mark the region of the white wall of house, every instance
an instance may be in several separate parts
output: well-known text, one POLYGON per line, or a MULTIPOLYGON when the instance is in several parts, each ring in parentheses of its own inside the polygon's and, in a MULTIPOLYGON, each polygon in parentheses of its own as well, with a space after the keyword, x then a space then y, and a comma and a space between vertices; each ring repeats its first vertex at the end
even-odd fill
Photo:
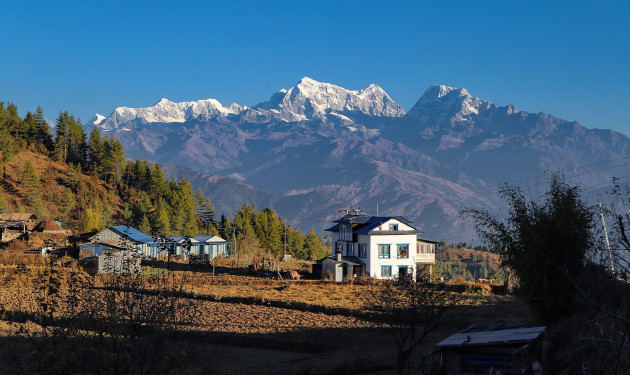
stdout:
POLYGON ((415 279, 416 258, 415 253, 412 249, 414 249, 416 242, 416 234, 401 234, 399 235, 359 235, 359 242, 367 242, 368 246, 367 271, 371 277, 378 278, 394 278, 399 276, 400 267, 408 267, 408 272, 411 272, 415 279), (402 249, 406 249, 406 257, 399 257, 399 245, 402 249), (388 277, 383 267, 388 267, 391 273, 388 277), (387 252, 382 251, 383 248, 389 248, 388 257, 387 252), (379 247, 381 250, 379 254, 379 247))

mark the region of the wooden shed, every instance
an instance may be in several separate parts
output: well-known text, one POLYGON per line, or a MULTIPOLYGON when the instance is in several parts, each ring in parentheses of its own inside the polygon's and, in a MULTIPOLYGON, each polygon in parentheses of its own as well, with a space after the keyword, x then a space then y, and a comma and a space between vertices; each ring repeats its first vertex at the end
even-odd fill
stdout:
POLYGON ((542 374, 542 364, 543 352, 541 342, 546 326, 534 326, 527 324, 474 324, 448 337, 437 344, 435 350, 424 358, 424 369, 426 374, 442 375, 513 374, 542 374))

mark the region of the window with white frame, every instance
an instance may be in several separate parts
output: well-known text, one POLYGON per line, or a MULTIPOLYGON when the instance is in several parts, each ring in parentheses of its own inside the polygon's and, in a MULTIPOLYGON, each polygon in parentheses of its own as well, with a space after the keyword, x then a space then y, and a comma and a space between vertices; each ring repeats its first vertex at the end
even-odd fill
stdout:
POLYGON ((388 244, 379 244, 378 247, 378 258, 383 259, 389 259, 390 257, 390 245, 388 244))
POLYGON ((398 224, 389 224, 389 230, 392 231, 397 231, 398 229, 398 224))
POLYGON ((358 256, 361 258, 367 258, 367 244, 359 244, 358 251, 358 256))
POLYGON ((381 266, 381 277, 391 277, 392 275, 392 267, 390 266, 381 266))
POLYGON ((397 247, 397 258, 402 259, 410 258, 409 257, 409 245, 407 244, 398 244, 397 247))

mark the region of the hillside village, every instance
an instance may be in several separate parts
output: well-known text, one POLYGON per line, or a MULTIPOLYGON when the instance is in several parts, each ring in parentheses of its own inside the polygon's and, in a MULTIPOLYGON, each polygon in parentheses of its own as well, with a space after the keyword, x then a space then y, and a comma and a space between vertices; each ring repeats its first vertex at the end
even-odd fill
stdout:
MULTIPOLYGON (((102 137, 96 127, 88 137, 73 116, 60 112, 53 138, 40 110, 20 118, 14 105, 0 105, 0 284, 0 363, 11 373, 56 373, 69 372, 142 373, 165 369, 172 373, 216 369, 221 373, 273 373, 268 364, 285 373, 388 373, 408 371, 431 374, 454 373, 557 373, 580 366, 625 371, 627 356, 627 320, 619 309, 628 303, 626 276, 588 259, 593 213, 580 201, 577 188, 565 185, 556 177, 550 180, 550 196, 570 204, 540 206, 531 231, 514 240, 486 210, 471 210, 468 215, 491 228, 482 233, 491 247, 471 249, 463 243, 448 245, 446 240, 424 238, 422 229, 404 216, 374 215, 350 207, 335 213, 324 236, 286 224, 276 211, 243 203, 233 217, 215 217, 213 202, 185 178, 167 180, 159 163, 126 159, 121 143, 110 135, 102 137), (567 328, 579 326, 580 335, 613 335, 611 340, 587 345, 588 353, 577 347, 567 328), (604 332, 589 323, 595 314, 609 324, 604 332), (549 241, 527 243, 533 232, 549 241), (551 269, 561 258, 566 268, 551 269), (611 344, 622 354, 612 359, 611 344), (99 361, 86 360, 98 352, 99 361), (570 214, 553 210, 571 208, 570 214)), ((525 206, 522 195, 512 193, 512 206, 525 206)), ((528 222, 522 218, 510 218, 511 223, 528 222)), ((627 217, 622 216, 618 224, 625 228, 627 217)), ((614 264, 624 270, 622 257, 614 264)), ((514 233, 523 228, 514 223, 514 233)))

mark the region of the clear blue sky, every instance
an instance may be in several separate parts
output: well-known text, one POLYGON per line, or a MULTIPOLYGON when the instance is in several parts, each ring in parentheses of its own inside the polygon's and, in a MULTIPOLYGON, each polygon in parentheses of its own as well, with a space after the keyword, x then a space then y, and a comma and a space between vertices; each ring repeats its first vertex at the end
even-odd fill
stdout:
POLYGON ((0 30, 3 36, 0 63, 0 101, 17 103, 21 115, 41 104, 47 117, 55 119, 60 110, 66 110, 87 122, 95 112, 108 116, 116 106, 148 107, 163 97, 176 101, 215 98, 224 103, 232 101, 249 106, 268 99, 276 90, 293 86, 303 75, 355 90, 376 82, 408 111, 429 85, 437 83, 467 88, 471 94, 499 105, 513 104, 522 111, 550 113, 566 120, 576 120, 590 128, 610 128, 630 134, 630 1, 620 1, 312 1, 216 2, 206 1, 21 1, 5 1, 0 10, 0 30))

